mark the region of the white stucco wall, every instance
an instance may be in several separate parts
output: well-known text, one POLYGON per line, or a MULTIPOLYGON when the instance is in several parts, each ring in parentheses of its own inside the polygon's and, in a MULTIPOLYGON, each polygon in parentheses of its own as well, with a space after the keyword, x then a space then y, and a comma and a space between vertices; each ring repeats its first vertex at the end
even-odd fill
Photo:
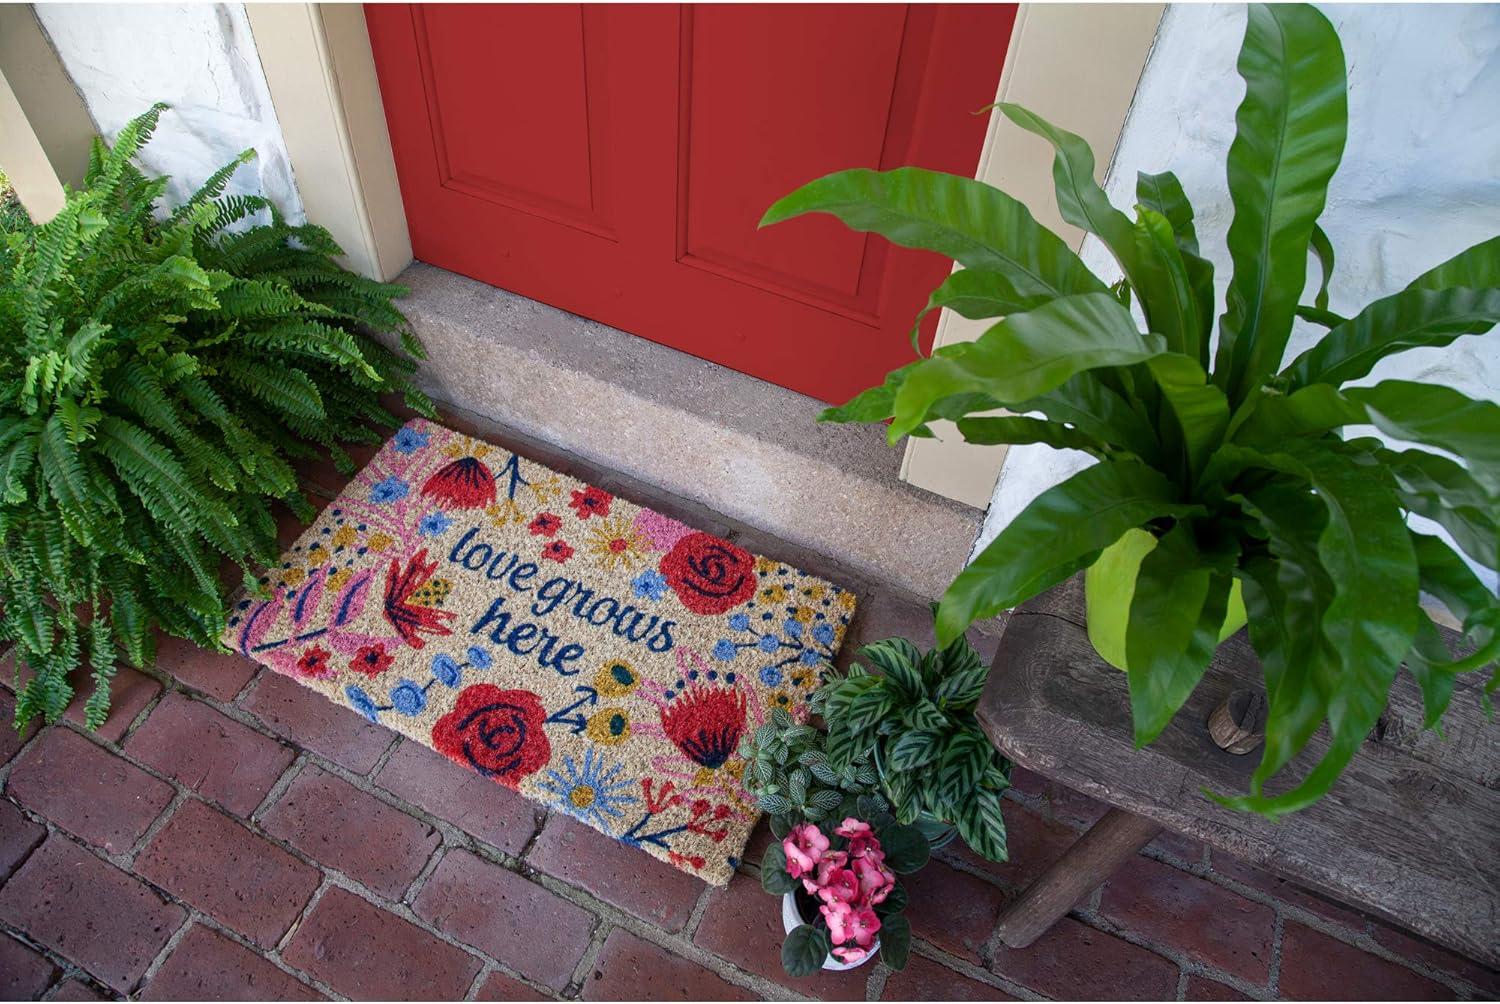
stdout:
MULTIPOLYGON (((1350 122, 1345 153, 1321 221, 1338 253, 1329 307, 1347 316, 1371 300, 1398 290, 1417 274, 1500 230, 1500 5, 1328 6, 1322 8, 1341 34, 1348 69, 1350 122)), ((1174 5, 1166 12, 1105 186, 1116 206, 1131 211, 1137 171, 1175 170, 1195 208, 1200 245, 1215 265, 1220 312, 1231 269, 1224 241, 1231 213, 1224 164, 1244 86, 1234 67, 1245 24, 1244 7, 1174 5)), ((1448 348, 1412 350, 1386 360, 1362 383, 1397 377, 1445 383, 1472 396, 1500 400, 1500 331, 1460 339, 1448 348)), ((1008 452, 978 546, 982 548, 1039 493, 1088 463, 1087 455, 1024 445, 1008 452)), ((1081 253, 1089 267, 1113 280, 1120 273, 1106 249, 1091 237, 1081 253)), ((1304 326, 1294 333, 1287 359, 1310 345, 1320 330, 1304 326)))
POLYGON ((294 219, 303 216, 291 166, 242 4, 185 5, 151 4, 36 4, 37 14, 102 135, 111 139, 125 123, 159 100, 173 106, 139 159, 149 172, 172 176, 169 200, 183 199, 207 177, 246 148, 256 148, 259 158, 239 170, 229 189, 231 193, 264 193, 294 219))

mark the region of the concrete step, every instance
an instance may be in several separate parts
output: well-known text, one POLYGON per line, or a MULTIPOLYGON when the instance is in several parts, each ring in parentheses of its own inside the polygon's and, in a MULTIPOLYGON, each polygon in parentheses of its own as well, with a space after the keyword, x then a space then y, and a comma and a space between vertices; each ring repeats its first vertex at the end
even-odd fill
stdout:
POLYGON ((400 304, 430 353, 417 380, 435 399, 706 507, 795 546, 817 551, 867 575, 930 599, 938 596, 964 564, 979 531, 983 513, 899 481, 900 450, 886 446, 880 427, 817 424, 821 402, 587 319, 419 262, 399 277, 412 291, 400 304))

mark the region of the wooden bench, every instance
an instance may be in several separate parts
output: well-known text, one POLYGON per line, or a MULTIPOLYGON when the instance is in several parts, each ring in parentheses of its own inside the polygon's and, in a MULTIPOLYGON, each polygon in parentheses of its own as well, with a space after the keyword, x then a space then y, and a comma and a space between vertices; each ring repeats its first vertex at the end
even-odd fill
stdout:
MULTIPOLYGON (((1019 765, 1114 807, 1001 915, 1001 939, 1011 947, 1025 947, 1166 827, 1440 942, 1492 966, 1500 966, 1500 723, 1490 724, 1479 706, 1478 685, 1461 679, 1442 725, 1446 739, 1422 728, 1421 697, 1406 673, 1398 679, 1385 715, 1332 791, 1319 802, 1278 822, 1222 808, 1202 792, 1243 793, 1260 754, 1228 754, 1212 741, 1205 724, 1212 711, 1235 689, 1263 689, 1260 666, 1242 631, 1224 645, 1189 701, 1158 739, 1145 749, 1134 749, 1126 677, 1095 654, 1085 631, 1081 575, 1017 608, 1009 618, 977 714, 996 747, 1019 765)), ((1298 778, 1326 747, 1326 728, 1288 768, 1298 778)))

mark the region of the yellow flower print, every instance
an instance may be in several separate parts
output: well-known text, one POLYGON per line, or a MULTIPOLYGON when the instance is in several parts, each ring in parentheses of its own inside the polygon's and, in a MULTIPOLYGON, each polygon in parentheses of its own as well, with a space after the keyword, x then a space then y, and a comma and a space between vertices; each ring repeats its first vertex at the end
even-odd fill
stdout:
POLYGON ((296 567, 281 572, 280 580, 282 584, 293 588, 301 584, 306 577, 306 572, 304 568, 296 567))
POLYGON ((766 704, 768 709, 772 710, 779 708, 791 712, 795 702, 790 692, 783 688, 779 688, 770 692, 766 696, 766 704))
POLYGON ((632 568, 643 560, 647 545, 643 537, 634 530, 631 520, 623 516, 617 516, 605 520, 590 531, 590 537, 585 546, 599 564, 606 568, 612 569, 622 566, 632 568))
POLYGON ((796 608, 792 615, 793 619, 804 625, 810 623, 814 617, 814 611, 809 607, 804 605, 796 608))
POLYGON ((755 558, 755 570, 758 575, 765 575, 774 573, 778 566, 777 562, 765 557, 761 556, 755 558))
POLYGON ((357 533, 353 527, 346 524, 342 526, 332 535, 331 541, 334 547, 347 547, 353 545, 357 538, 357 533))
POLYGON ((639 683, 639 675, 629 663, 623 660, 612 660, 605 663, 595 675, 594 686, 600 696, 611 698, 619 698, 629 695, 639 683))
POLYGON ((562 491, 560 477, 552 475, 533 482, 527 486, 538 502, 544 504, 559 496, 562 491))
POLYGON ((307 560, 310 567, 318 567, 325 563, 329 557, 329 552, 322 544, 318 544, 309 549, 307 556, 307 560))
POLYGON ((585 727, 585 735, 598 745, 610 746, 622 744, 629 739, 631 730, 629 715, 624 709, 617 707, 605 707, 596 712, 589 718, 585 727))
POLYGON ((514 523, 520 523, 526 521, 526 515, 517 503, 510 499, 506 499, 487 508, 485 512, 495 527, 502 527, 514 523))
POLYGON ((334 590, 342 589, 352 575, 352 571, 348 568, 343 568, 329 575, 327 579, 327 587, 334 590))
POLYGON ((783 603, 786 599, 787 593, 785 586, 778 584, 763 587, 758 594, 758 598, 766 603, 775 604, 783 603))
POLYGON ((444 578, 434 578, 419 588, 412 594, 411 603, 416 606, 425 607, 432 607, 441 606, 452 590, 452 581, 444 578))
POLYGON ((486 443, 463 436, 456 436, 443 450, 444 454, 450 458, 473 457, 480 460, 489 452, 490 448, 486 443))
POLYGON ((816 684, 816 674, 812 669, 803 667, 803 668, 794 669, 789 675, 789 679, 792 684, 799 688, 808 688, 816 684))
POLYGON ((838 607, 845 611, 852 611, 856 605, 856 597, 852 592, 841 590, 837 593, 835 601, 838 607))
POLYGON ((366 543, 369 550, 377 553, 382 552, 390 548, 394 544, 394 539, 389 535, 383 532, 376 532, 369 537, 366 543))
POLYGON ((819 584, 803 588, 801 592, 809 601, 816 602, 821 600, 827 595, 828 587, 822 584, 819 584))

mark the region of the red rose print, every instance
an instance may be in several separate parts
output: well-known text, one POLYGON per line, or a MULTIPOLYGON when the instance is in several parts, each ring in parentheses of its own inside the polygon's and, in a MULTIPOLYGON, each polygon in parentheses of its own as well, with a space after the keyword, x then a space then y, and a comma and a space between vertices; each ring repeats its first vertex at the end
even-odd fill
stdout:
POLYGON ((680 539, 660 563, 660 571, 684 605, 693 612, 708 615, 723 613, 749 599, 754 593, 757 583, 752 555, 740 547, 706 533, 694 532, 680 539))
POLYGON ((493 504, 496 499, 496 488, 493 474, 480 460, 471 456, 465 456, 442 467, 425 482, 422 491, 422 496, 437 499, 452 509, 466 509, 483 508, 493 504))
POLYGON ((329 662, 331 654, 327 649, 314 645, 305 650, 299 658, 296 664, 298 675, 310 678, 324 678, 332 675, 332 668, 329 662))
POLYGON ((544 731, 545 713, 536 694, 523 690, 505 690, 491 684, 474 684, 462 690, 453 710, 438 720, 431 733, 433 747, 452 760, 510 788, 516 788, 520 781, 547 763, 551 755, 550 745, 544 731))
POLYGON ((542 557, 556 562, 560 564, 564 563, 574 554, 574 548, 561 539, 551 541, 542 548, 542 557))
POLYGON ((367 676, 374 677, 388 669, 394 663, 394 657, 387 652, 384 642, 360 647, 350 662, 350 668, 367 676))
POLYGON ((548 537, 553 536, 561 526, 561 518, 549 512, 543 512, 534 518, 528 526, 530 534, 548 537))
POLYGON ((574 509, 580 519, 586 519, 592 516, 607 517, 609 514, 613 496, 599 488, 593 487, 587 487, 582 490, 573 490, 571 497, 570 507, 574 509))

